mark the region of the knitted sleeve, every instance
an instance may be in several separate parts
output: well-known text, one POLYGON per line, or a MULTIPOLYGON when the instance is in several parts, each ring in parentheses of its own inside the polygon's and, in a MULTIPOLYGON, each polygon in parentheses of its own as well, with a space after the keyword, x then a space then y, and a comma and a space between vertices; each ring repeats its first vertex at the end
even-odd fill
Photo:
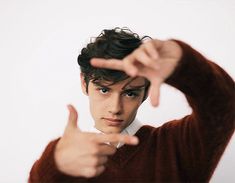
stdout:
POLYGON ((29 175, 28 183, 63 183, 68 182, 73 183, 71 182, 81 183, 86 182, 84 178, 76 177, 69 176, 59 171, 56 166, 54 158, 54 153, 55 147, 59 139, 57 139, 50 142, 45 149, 40 159, 35 162, 30 172, 30 177, 29 175))
POLYGON ((214 63, 210 61, 188 45, 178 40, 174 40, 183 48, 183 55, 179 64, 175 71, 165 82, 175 87, 184 93, 193 111, 191 115, 185 117, 177 123, 177 122, 168 124, 168 129, 173 133, 172 136, 177 148, 176 153, 180 160, 179 166, 181 166, 183 171, 187 173, 185 180, 189 180, 208 181, 212 175, 214 170, 228 143, 235 129, 235 84, 233 80, 224 70, 214 63))

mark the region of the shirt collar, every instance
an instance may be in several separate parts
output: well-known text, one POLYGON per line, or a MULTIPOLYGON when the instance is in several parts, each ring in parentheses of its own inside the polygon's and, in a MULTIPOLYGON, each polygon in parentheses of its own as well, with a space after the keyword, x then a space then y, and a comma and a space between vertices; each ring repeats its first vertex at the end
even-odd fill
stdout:
POLYGON ((135 120, 127 127, 122 131, 126 131, 128 133, 125 133, 131 135, 135 135, 135 134, 143 125, 136 117, 135 120))

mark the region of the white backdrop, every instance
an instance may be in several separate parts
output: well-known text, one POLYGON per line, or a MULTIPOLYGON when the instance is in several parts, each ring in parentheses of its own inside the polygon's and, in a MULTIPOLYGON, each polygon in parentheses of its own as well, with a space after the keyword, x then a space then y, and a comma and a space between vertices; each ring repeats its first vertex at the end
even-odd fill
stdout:
MULTIPOLYGON (((81 92, 79 77, 79 68, 76 61, 79 51, 89 40, 90 36, 97 36, 103 29, 126 26, 141 35, 148 35, 154 38, 164 39, 175 38, 183 40, 220 65, 234 78, 235 74, 234 54, 235 26, 235 1, 223 0, 164 0, 160 1, 156 0, 118 0, 114 1, 108 0, 91 1, 67 0, 62 1, 56 0, 0 0, 0 82, 1 86, 0 99, 0 182, 4 183, 23 182, 27 181, 28 174, 33 163, 41 154, 48 142, 62 134, 67 121, 68 112, 66 106, 70 103, 74 104, 79 112, 79 126, 84 130, 93 124, 89 115, 87 98, 81 92)), ((161 89, 161 105, 157 108, 152 108, 147 100, 139 111, 138 118, 142 121, 155 126, 159 126, 167 120, 182 117, 191 111, 183 95, 175 89, 165 85, 161 89)), ((211 182, 231 182, 235 180, 234 170, 235 166, 235 138, 232 139, 213 177, 211 182)))

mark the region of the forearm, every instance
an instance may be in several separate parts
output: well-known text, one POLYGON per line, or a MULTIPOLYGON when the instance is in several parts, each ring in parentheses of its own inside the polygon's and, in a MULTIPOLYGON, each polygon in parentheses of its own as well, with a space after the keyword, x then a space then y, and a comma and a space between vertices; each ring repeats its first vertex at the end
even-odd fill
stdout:
MULTIPOLYGON (((55 183, 71 181, 76 178, 75 177, 68 176, 59 171, 55 163, 54 157, 54 153, 55 147, 59 139, 58 139, 49 143, 39 160, 36 161, 32 168, 30 172, 30 175, 28 181, 30 183, 55 183)), ((80 181, 79 180, 77 177, 76 180, 78 182, 84 182, 82 180, 80 181)))
POLYGON ((208 125, 214 125, 218 126, 220 122, 227 126, 228 129, 234 129, 235 125, 235 117, 234 113, 235 109, 235 87, 234 82, 228 74, 224 70, 214 63, 208 60, 195 50, 183 42, 177 41, 177 43, 181 46, 183 51, 183 55, 179 64, 174 73, 168 78, 166 82, 182 91, 186 96, 193 110, 195 117, 201 120, 206 120, 208 125))
POLYGON ((235 125, 235 118, 234 114, 235 108, 235 87, 234 82, 228 74, 216 64, 208 60, 194 49, 182 42, 176 41, 181 47, 183 51, 182 57, 175 71, 165 82, 175 87, 184 93, 193 111, 191 115, 183 119, 184 123, 179 126, 175 140, 178 136, 178 142, 180 142, 181 149, 185 149, 185 147, 191 147, 183 152, 181 152, 185 158, 185 161, 188 166, 193 167, 193 171, 189 172, 189 177, 201 177, 202 179, 209 180, 234 131, 235 125))
POLYGON ((57 177, 59 173, 56 167, 53 157, 55 147, 58 141, 59 140, 55 140, 55 141, 50 142, 43 153, 40 159, 36 161, 32 168, 30 172, 29 183, 50 182, 55 182, 54 177, 57 177))

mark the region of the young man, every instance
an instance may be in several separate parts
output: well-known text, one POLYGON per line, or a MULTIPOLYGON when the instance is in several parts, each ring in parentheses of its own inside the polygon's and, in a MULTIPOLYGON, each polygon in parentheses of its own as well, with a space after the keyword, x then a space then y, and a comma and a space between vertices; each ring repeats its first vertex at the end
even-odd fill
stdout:
POLYGON ((83 49, 78 57, 78 63, 81 68, 81 81, 84 94, 88 95, 90 104, 90 111, 95 123, 95 132, 82 132, 77 126, 78 116, 75 108, 69 104, 69 120, 62 137, 49 143, 41 157, 34 165, 30 173, 29 183, 62 182, 173 182, 208 182, 234 131, 235 125, 235 88, 234 82, 223 69, 214 63, 208 60, 188 45, 178 40, 159 41, 155 39, 144 42, 138 35, 126 30, 118 29, 104 30, 101 35, 83 49), (158 105, 159 91, 160 85, 164 82, 175 87, 184 93, 193 111, 191 115, 186 116, 179 120, 174 120, 156 128, 146 125, 141 125, 135 118, 138 109, 149 93, 153 107, 158 105))

